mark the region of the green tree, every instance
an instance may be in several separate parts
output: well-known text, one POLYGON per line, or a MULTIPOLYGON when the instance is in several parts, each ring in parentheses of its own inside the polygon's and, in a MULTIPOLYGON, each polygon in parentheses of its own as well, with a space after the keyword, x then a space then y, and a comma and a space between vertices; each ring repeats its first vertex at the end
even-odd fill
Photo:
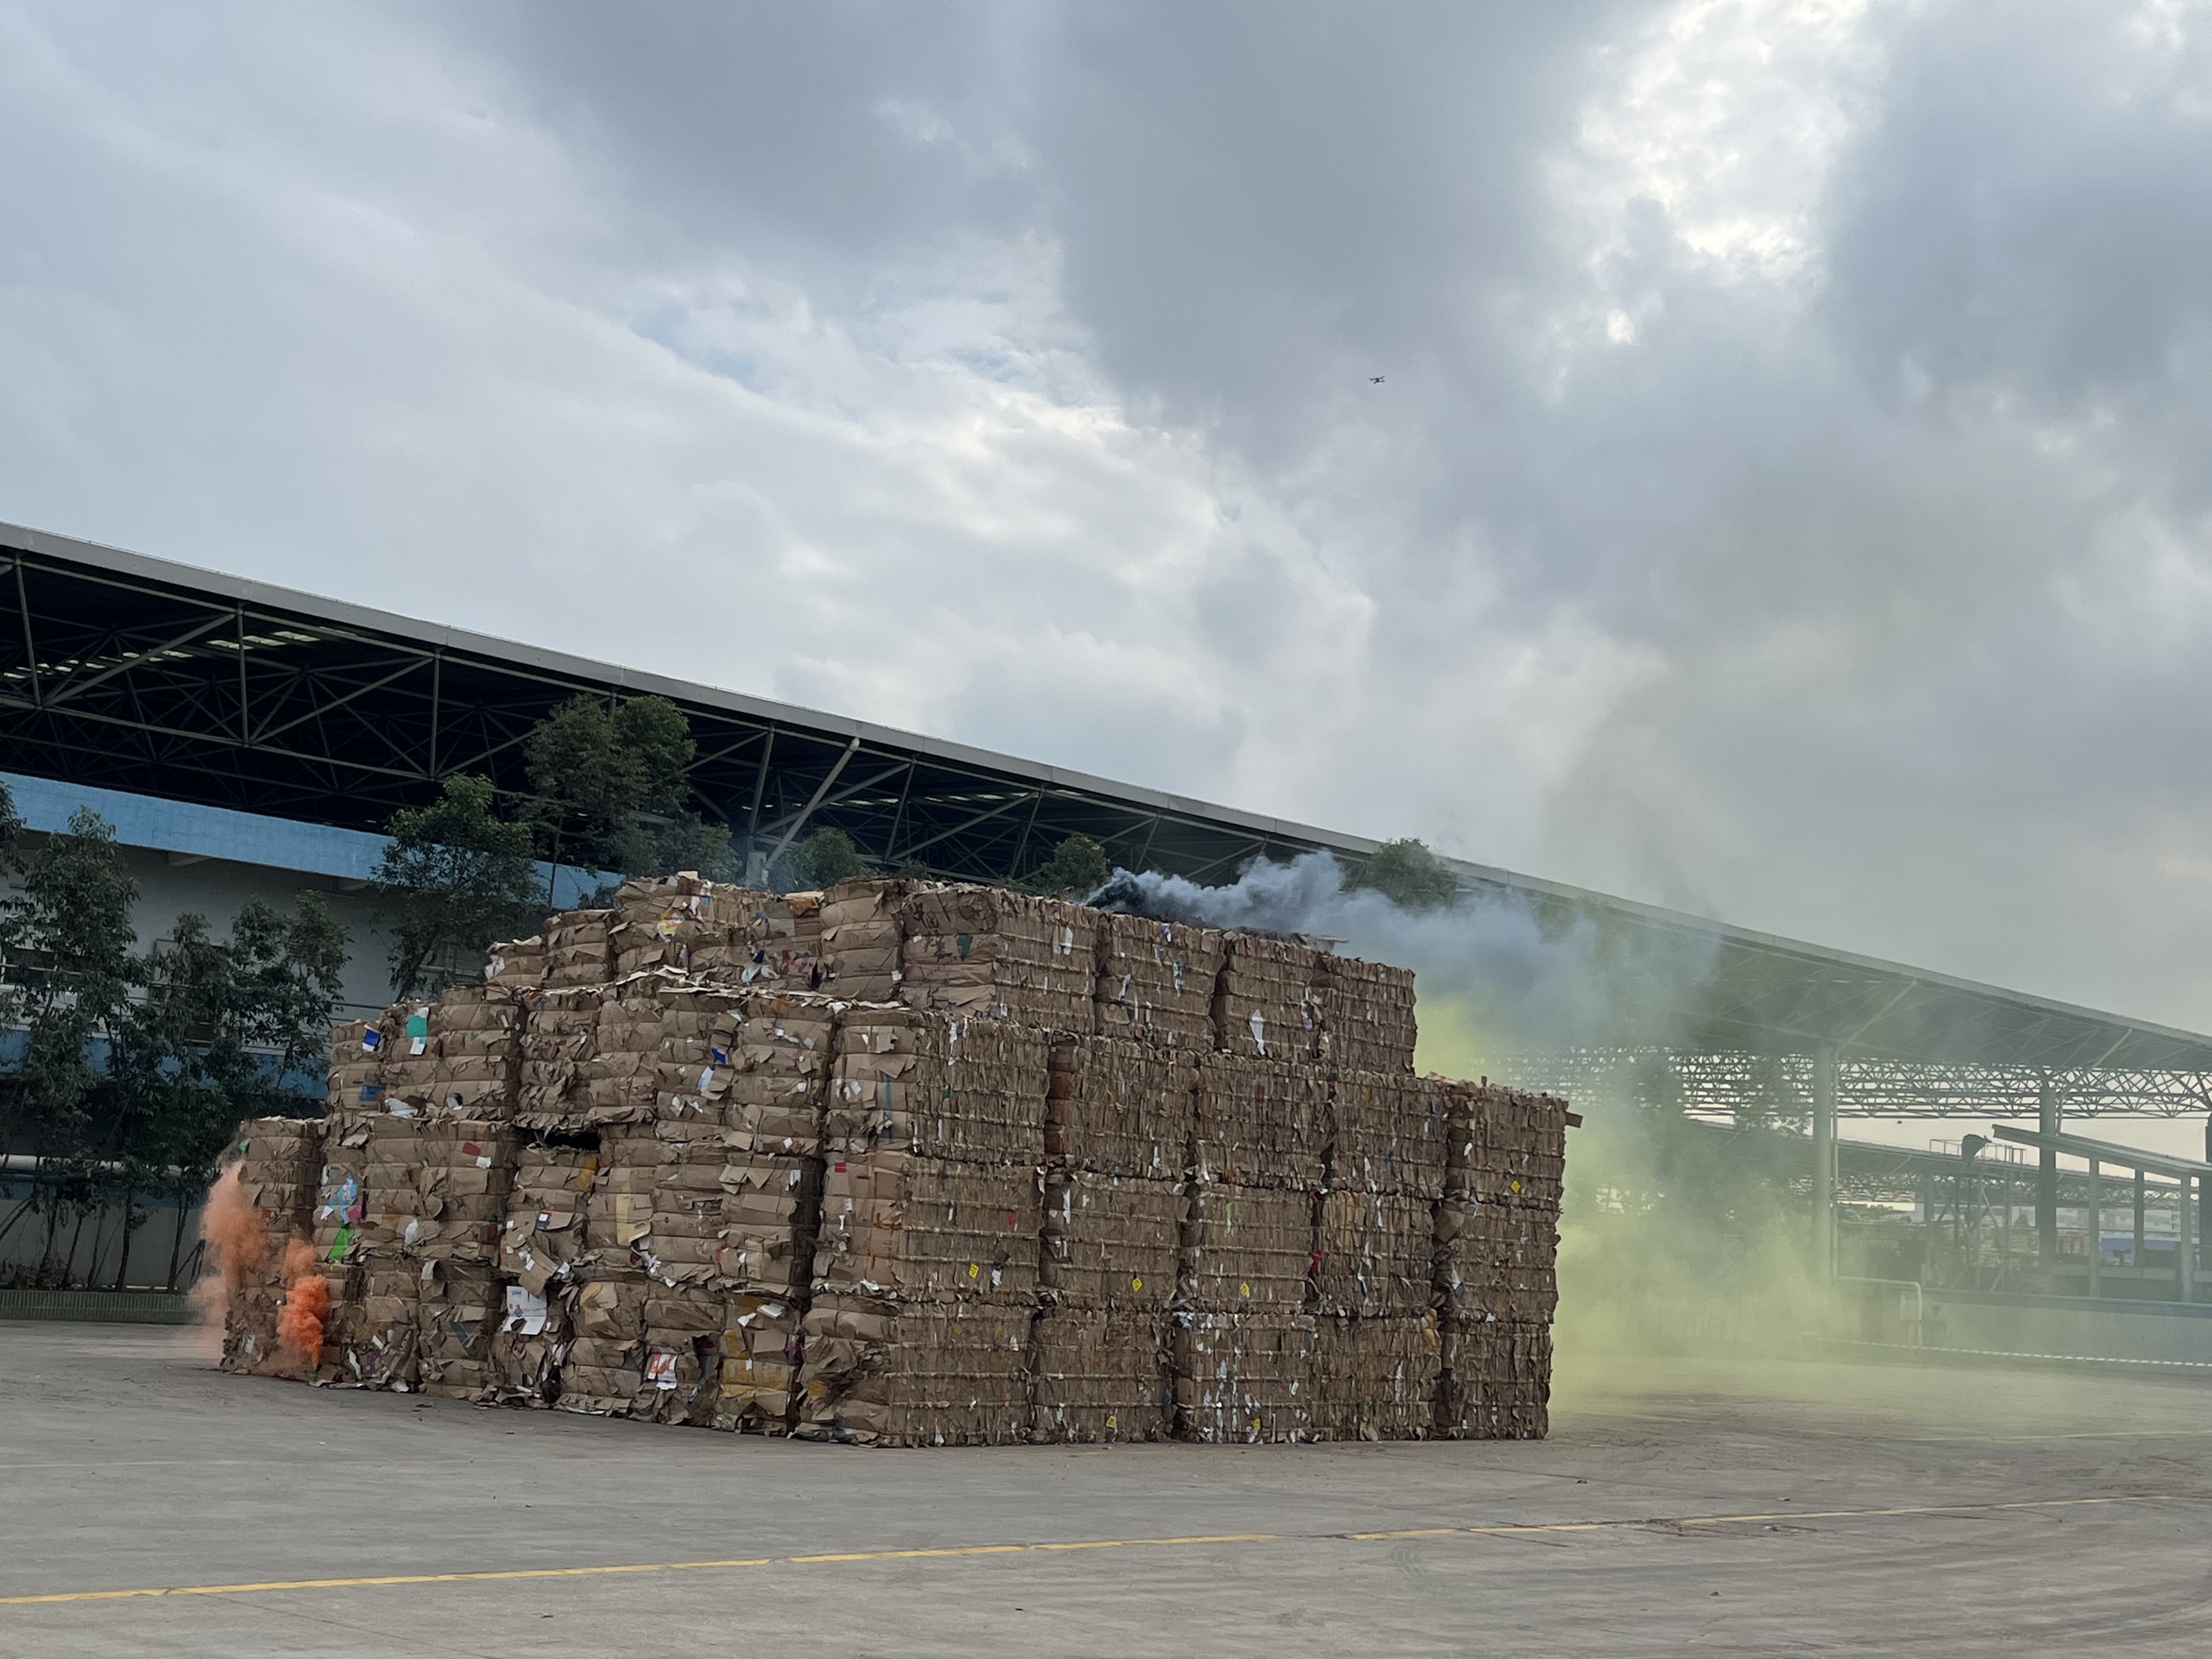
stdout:
POLYGON ((638 697, 611 705, 589 694, 580 694, 557 707, 524 740, 525 758, 534 796, 532 819, 542 855, 555 862, 637 875, 692 869, 719 877, 731 873, 732 856, 726 829, 708 822, 690 805, 689 769, 697 750, 683 710, 658 696, 638 697))
MULTIPOLYGON (((42 1218, 46 1237, 39 1272, 43 1276, 63 1229, 75 1220, 72 1243, 88 1216, 114 1197, 119 1183, 99 1155, 100 1101, 116 1035, 143 968, 132 951, 131 909, 138 895, 109 824, 86 808, 78 810, 64 834, 53 836, 27 860, 10 850, 10 863, 21 873, 21 890, 4 902, 9 1014, 23 1029, 22 1047, 0 1093, 0 1149, 34 1157, 28 1202, 11 1222, 42 1218)), ((10 802, 7 817, 19 826, 10 802)))
POLYGON ((301 1085, 319 1077, 345 959, 346 933, 319 894, 302 893, 291 916, 256 898, 234 918, 228 945, 214 939, 204 916, 185 914, 146 963, 143 992, 118 1022, 103 1099, 99 1146, 111 1188, 120 1185, 129 1202, 148 1194, 187 1202, 212 1182, 216 1161, 241 1118, 300 1115, 314 1108, 301 1085))
POLYGON ((1419 840, 1407 838, 1384 843, 1345 880, 1346 890, 1376 890, 1403 909, 1425 911, 1448 907, 1456 900, 1458 884, 1449 867, 1419 840))
POLYGON ((482 776, 458 775, 445 780, 438 800, 428 807, 395 811, 388 827, 391 841, 374 874, 380 910, 391 934, 391 981, 396 998, 416 993, 439 959, 478 956, 493 942, 528 930, 544 913, 544 895, 538 890, 528 827, 503 821, 495 814, 494 785, 482 776))
POLYGON ((1062 840, 1045 864, 1034 872, 1024 884, 1029 890, 1042 894, 1064 896, 1079 900, 1087 897, 1106 884, 1112 872, 1111 862, 1102 845, 1090 836, 1078 832, 1062 840))
POLYGON ((776 862, 769 873, 769 884, 779 891, 805 890, 825 888, 841 881, 867 874, 870 867, 847 832, 833 826, 825 826, 807 836, 776 862))
POLYGON ((22 1053, 9 1076, 0 1136, 9 1148, 43 1158, 65 1157, 88 1140, 91 1099, 100 1081, 99 1048, 109 1041, 143 969, 134 956, 131 915, 137 894, 110 825, 88 809, 77 810, 66 833, 51 837, 35 856, 25 861, 10 848, 9 860, 21 877, 21 890, 4 902, 9 1016, 24 1029, 22 1053))

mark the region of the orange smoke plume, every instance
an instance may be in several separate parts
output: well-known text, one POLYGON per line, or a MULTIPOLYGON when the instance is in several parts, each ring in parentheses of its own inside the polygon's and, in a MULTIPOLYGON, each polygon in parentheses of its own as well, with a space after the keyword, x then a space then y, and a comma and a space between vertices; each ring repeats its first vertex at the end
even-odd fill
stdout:
POLYGON ((268 1237, 258 1213, 242 1191, 240 1164, 234 1163, 223 1170, 210 1190, 200 1218, 200 1237, 214 1255, 215 1272, 203 1278, 191 1292, 202 1321, 220 1328, 225 1321, 233 1292, 244 1282, 246 1276, 261 1265, 267 1254, 268 1237))
POLYGON ((283 1265, 288 1287, 285 1303, 277 1317, 277 1335, 285 1350, 304 1358, 309 1370, 319 1365, 331 1300, 328 1281, 315 1271, 315 1250, 307 1241, 295 1238, 287 1246, 283 1265))

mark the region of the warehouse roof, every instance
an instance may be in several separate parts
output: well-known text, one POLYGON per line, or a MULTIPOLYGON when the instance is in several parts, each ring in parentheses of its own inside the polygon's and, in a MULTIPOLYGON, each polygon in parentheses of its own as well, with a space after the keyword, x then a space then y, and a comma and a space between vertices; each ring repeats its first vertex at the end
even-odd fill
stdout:
MULTIPOLYGON (((1001 878, 1032 870, 1068 832, 1094 835, 1120 864, 1222 881, 1251 860, 1325 849, 1355 866, 1376 849, 1372 841, 882 726, 534 647, 38 531, 0 523, 0 766, 24 775, 372 834, 397 806, 425 801, 445 775, 475 770, 520 790, 522 735, 552 706, 574 694, 659 694, 686 709, 701 748, 691 781, 703 803, 726 819, 757 868, 811 827, 835 823, 880 862, 955 877, 1001 878)), ((2212 1038, 1765 933, 1473 863, 1455 866, 1474 894, 1530 905, 1547 927, 1594 937, 1599 961, 1619 965, 1611 1029, 1591 1029, 1592 1042, 1664 1031, 1684 1046, 1792 1054, 1832 1043, 1847 1053, 1926 1063, 2212 1071, 2212 1038)))

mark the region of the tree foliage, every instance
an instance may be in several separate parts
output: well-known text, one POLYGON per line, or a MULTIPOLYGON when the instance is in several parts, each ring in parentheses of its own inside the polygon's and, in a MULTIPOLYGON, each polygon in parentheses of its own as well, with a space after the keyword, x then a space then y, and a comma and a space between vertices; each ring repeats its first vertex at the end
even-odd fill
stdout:
POLYGON ((769 876, 770 885, 781 891, 817 890, 870 872, 868 866, 848 834, 841 829, 825 825, 803 839, 775 863, 769 876))
POLYGON ((1408 838, 1385 842, 1346 879, 1346 890, 1376 890, 1402 908, 1417 912, 1449 907, 1458 896, 1457 881, 1449 866, 1419 840, 1408 838))
POLYGON ((686 868, 720 877, 732 872, 727 830, 704 819, 690 805, 689 769, 697 750, 684 712, 664 697, 641 696, 611 705, 591 694, 580 694, 558 707, 525 738, 525 757, 533 795, 531 820, 541 855, 554 862, 636 875, 663 874, 686 868))
POLYGON ((302 1111, 304 1087, 319 1081, 320 1055, 345 959, 347 936, 319 895, 302 894, 291 916, 254 899, 234 917, 228 943, 216 939, 202 915, 179 916, 170 937, 140 954, 131 918, 137 891, 110 825, 86 810, 27 859, 19 849, 20 820, 0 787, 0 865, 21 884, 0 909, 0 1003, 22 1033, 21 1048, 0 1077, 0 1149, 36 1158, 26 1217, 37 1218, 64 1266, 72 1250, 55 1243, 64 1227, 104 1206, 155 1196, 187 1203, 204 1191, 238 1121, 249 1116, 302 1111))
POLYGON ((387 829, 391 840, 374 874, 380 905, 391 939, 391 981, 395 997, 409 996, 440 969, 473 975, 474 963, 494 941, 527 932, 544 913, 546 896, 538 890, 529 828, 498 817, 493 784, 484 777, 465 775, 447 778, 434 805, 395 811, 387 829))
POLYGON ((1105 884, 1112 872, 1111 862, 1102 845, 1088 835, 1077 833, 1062 839, 1047 862, 1034 872, 1024 884, 1032 892, 1083 900, 1105 884))

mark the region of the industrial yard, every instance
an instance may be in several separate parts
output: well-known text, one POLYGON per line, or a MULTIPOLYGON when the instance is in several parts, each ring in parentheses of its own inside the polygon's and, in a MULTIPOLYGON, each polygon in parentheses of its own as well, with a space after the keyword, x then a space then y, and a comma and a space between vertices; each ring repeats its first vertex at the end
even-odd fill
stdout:
POLYGON ((1616 1359, 1564 1364, 1549 1441, 1250 1447, 1030 1447, 901 1454, 730 1436, 219 1375, 204 1333, 52 1323, 0 1330, 0 1443, 12 1499, 0 1520, 0 1650, 15 1653, 691 1654, 756 1647, 854 1653, 1538 1652, 1888 1650, 2038 1653, 2087 1643, 2146 1654, 2202 1651, 2203 1528, 2212 1472, 2202 1385, 2160 1376, 1616 1359))

